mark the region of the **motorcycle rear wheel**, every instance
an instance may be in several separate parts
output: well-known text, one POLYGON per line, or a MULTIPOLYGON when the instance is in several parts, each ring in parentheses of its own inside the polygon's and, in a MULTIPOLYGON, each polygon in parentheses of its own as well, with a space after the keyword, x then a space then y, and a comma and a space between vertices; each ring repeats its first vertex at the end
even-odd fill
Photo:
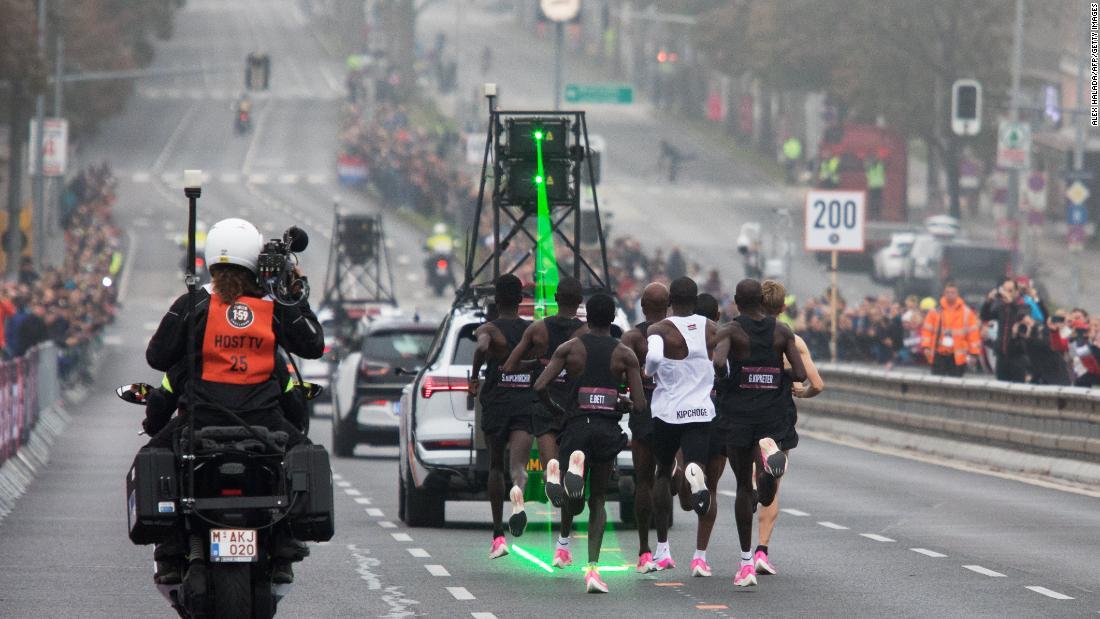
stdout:
POLYGON ((252 600, 251 565, 246 563, 222 563, 212 565, 210 582, 214 590, 214 602, 213 615, 215 619, 235 619, 252 617, 252 600))

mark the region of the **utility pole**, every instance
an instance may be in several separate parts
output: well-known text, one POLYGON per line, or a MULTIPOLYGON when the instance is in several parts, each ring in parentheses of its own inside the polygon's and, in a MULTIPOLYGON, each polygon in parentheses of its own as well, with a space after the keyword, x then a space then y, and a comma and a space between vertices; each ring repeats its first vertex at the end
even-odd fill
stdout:
MULTIPOLYGON (((1085 97, 1086 65, 1090 41, 1090 27, 1089 20, 1082 18, 1080 22, 1080 39, 1077 47, 1078 65, 1077 69, 1075 131, 1075 141, 1073 157, 1073 171, 1079 175, 1083 172, 1084 165, 1085 142, 1087 127, 1085 97)), ((1071 306, 1076 307, 1080 306, 1082 288, 1082 270, 1080 249, 1075 245, 1071 245, 1072 258, 1070 259, 1071 275, 1071 306)), ((1081 15, 1088 15, 1090 2, 1086 0, 1081 0, 1081 15)))
MULTIPOLYGON (((44 146, 45 112, 46 102, 44 93, 36 95, 36 129, 32 155, 35 159, 35 172, 33 180, 32 243, 35 268, 42 268, 42 245, 44 241, 43 224, 46 218, 44 159, 43 154, 44 146)), ((38 36, 37 44, 40 55, 45 58, 46 54, 47 0, 37 0, 38 36)), ((18 219, 8 224, 19 227, 18 219)))
POLYGON ((554 77, 554 111, 560 110, 561 106, 562 80, 563 66, 563 52, 564 24, 560 21, 555 21, 555 54, 554 77))
MULTIPOLYGON (((1015 0, 1015 22, 1013 34, 1013 41, 1009 116, 1012 123, 1019 121, 1020 89, 1024 8, 1024 0, 1015 0)), ((1015 228, 1013 235, 1016 257, 1016 267, 1018 272, 1023 266, 1021 256, 1026 255, 1022 247, 1027 237, 1024 233, 1024 220, 1021 216, 1019 206, 1019 195, 1020 175, 1018 169, 1012 168, 1008 172, 1007 211, 1007 218, 1012 221, 1015 228)))

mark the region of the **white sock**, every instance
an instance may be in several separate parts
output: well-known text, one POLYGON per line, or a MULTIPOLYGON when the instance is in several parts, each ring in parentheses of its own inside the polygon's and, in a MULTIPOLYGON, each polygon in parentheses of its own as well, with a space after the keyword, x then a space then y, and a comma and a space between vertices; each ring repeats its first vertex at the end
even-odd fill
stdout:
POLYGON ((658 542, 656 548, 655 554, 655 558, 663 558, 669 556, 670 552, 669 544, 666 540, 666 542, 658 542))
POLYGON ((694 559, 700 559, 704 561, 705 563, 706 559, 706 550, 699 550, 697 549, 694 554, 693 560, 694 559))
POLYGON ((745 551, 741 552, 741 565, 752 565, 753 563, 752 554, 751 550, 749 551, 745 551))
POLYGON ((557 544, 557 549, 569 550, 570 546, 571 538, 567 537, 558 537, 557 544))

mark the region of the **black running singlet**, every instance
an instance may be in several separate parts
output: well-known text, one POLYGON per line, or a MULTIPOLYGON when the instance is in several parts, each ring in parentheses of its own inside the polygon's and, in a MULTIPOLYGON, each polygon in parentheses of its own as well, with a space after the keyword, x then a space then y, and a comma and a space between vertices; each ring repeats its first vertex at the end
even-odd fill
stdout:
MULTIPOLYGON (((491 359, 486 362, 485 382, 480 391, 480 400, 483 407, 505 407, 528 404, 535 400, 532 388, 532 376, 530 372, 503 373, 501 369, 504 360, 491 359)), ((526 328, 531 323, 523 318, 499 318, 491 322, 499 329, 506 339, 508 354, 518 345, 526 328)))
MULTIPOLYGON (((539 359, 543 367, 549 364, 550 360, 557 348, 570 339, 573 335, 584 323, 575 317, 567 318, 556 316, 544 318, 544 324, 547 330, 548 339, 546 353, 539 359)), ((566 402, 571 393, 566 371, 564 369, 548 387, 549 395, 557 402, 566 402)))
POLYGON ((774 351, 776 320, 770 316, 758 321, 743 315, 734 318, 749 336, 750 350, 748 359, 735 360, 732 349, 728 357, 729 373, 718 393, 720 415, 731 415, 743 419, 761 419, 776 414, 786 414, 790 382, 783 382, 783 358, 774 351))
POLYGON ((612 374, 611 367, 612 354, 620 342, 613 337, 585 333, 579 337, 586 350, 586 362, 584 370, 574 383, 573 388, 574 396, 568 411, 571 418, 592 415, 611 418, 617 420, 622 416, 617 407, 620 379, 612 374))

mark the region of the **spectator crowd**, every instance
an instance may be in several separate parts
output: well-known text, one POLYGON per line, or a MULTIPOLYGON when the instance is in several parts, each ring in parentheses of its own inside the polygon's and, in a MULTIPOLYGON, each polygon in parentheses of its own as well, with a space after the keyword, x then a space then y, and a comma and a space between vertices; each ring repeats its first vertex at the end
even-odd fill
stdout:
POLYGON ((112 222, 112 210, 115 200, 115 181, 107 164, 85 168, 70 185, 63 201, 62 219, 65 241, 65 256, 62 265, 37 271, 28 256, 21 261, 17 278, 0 285, 0 341, 5 359, 18 358, 40 343, 51 341, 58 347, 59 368, 64 379, 90 381, 89 362, 97 347, 103 328, 114 320, 116 309, 116 288, 113 280, 123 265, 118 232, 112 222))

